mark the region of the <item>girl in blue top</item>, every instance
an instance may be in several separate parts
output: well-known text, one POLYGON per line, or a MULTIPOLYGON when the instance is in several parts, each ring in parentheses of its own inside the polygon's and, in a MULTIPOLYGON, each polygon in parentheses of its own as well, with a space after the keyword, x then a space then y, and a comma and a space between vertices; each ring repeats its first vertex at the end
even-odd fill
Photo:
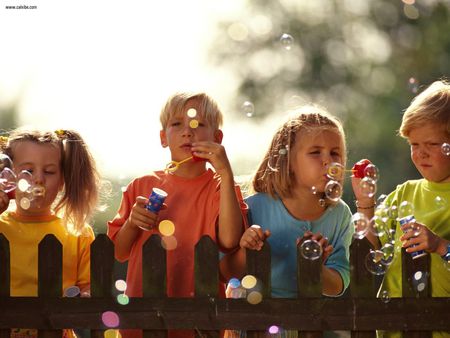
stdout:
POLYGON ((322 270, 323 294, 330 296, 337 296, 343 293, 349 283, 349 246, 351 242, 353 231, 351 224, 351 210, 341 199, 327 199, 325 195, 325 186, 330 179, 327 174, 331 163, 338 163, 345 167, 346 157, 345 135, 340 121, 326 112, 315 107, 306 107, 295 112, 295 116, 287 120, 275 134, 268 150, 255 175, 252 183, 255 194, 246 199, 249 209, 249 224, 258 224, 247 229, 240 240, 240 249, 233 254, 225 257, 221 263, 222 271, 226 277, 235 277, 242 276, 245 266, 245 249, 260 250, 267 239, 271 248, 271 273, 272 297, 291 298, 297 297, 297 244, 307 239, 317 240, 323 250, 322 256, 323 266, 322 270))

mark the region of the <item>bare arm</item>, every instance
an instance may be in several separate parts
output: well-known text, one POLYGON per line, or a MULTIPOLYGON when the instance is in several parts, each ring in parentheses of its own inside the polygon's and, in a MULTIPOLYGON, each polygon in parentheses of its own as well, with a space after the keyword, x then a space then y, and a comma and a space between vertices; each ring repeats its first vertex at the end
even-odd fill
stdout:
POLYGON ((323 294, 332 296, 336 296, 342 293, 343 289, 343 282, 341 277, 339 273, 335 270, 331 268, 325 267, 327 266, 322 266, 322 292, 323 294))
POLYGON ((129 257, 132 248, 137 238, 142 230, 141 228, 150 229, 157 224, 157 215, 147 210, 145 205, 148 203, 148 199, 142 196, 138 196, 132 209, 129 217, 120 229, 115 238, 115 256, 118 261, 126 261, 129 257))
POLYGON ((220 197, 219 213, 218 222, 218 242, 221 247, 225 249, 231 249, 237 246, 243 232, 243 218, 238 200, 236 196, 233 173, 225 149, 221 144, 213 142, 198 142, 193 144, 192 149, 195 155, 208 160, 213 166, 217 174, 221 176, 220 197))

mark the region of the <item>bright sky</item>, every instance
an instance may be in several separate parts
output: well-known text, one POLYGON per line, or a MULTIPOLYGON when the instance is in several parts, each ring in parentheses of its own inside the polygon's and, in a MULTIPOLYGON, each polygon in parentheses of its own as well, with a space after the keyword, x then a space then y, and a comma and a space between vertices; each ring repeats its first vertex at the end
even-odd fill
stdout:
MULTIPOLYGON (((210 40, 217 37, 214 33, 216 21, 224 17, 232 18, 243 5, 244 0, 166 0, 162 1, 134 0, 107 1, 103 0, 0 0, 0 29, 2 33, 0 59, 0 105, 7 105, 15 100, 19 100, 20 124, 53 129, 76 129, 84 136, 104 174, 130 176, 162 168, 169 159, 168 151, 162 149, 159 142, 159 110, 169 95, 178 90, 203 90, 211 94, 225 111, 234 105, 232 99, 237 83, 223 70, 207 63, 210 40), (37 6, 37 9, 5 9, 14 5, 37 6)), ((254 142, 247 142, 251 122, 244 118, 238 123, 228 120, 225 115, 224 144, 232 161, 250 151, 255 156, 254 142)), ((266 147, 257 147, 260 153, 259 160, 266 147)))

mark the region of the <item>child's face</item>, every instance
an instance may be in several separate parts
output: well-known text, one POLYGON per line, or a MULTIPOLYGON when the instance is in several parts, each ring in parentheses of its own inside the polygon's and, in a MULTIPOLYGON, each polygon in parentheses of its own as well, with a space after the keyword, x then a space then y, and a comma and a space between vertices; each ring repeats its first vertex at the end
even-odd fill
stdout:
POLYGON ((299 131, 296 136, 295 143, 292 149, 290 169, 294 173, 295 179, 295 187, 305 189, 309 191, 314 187, 320 192, 323 192, 325 185, 329 179, 327 176, 327 171, 330 164, 336 162, 343 164, 344 154, 344 144, 341 136, 337 131, 331 130, 323 130, 313 131, 299 131))
POLYGON ((408 141, 410 145, 411 153, 411 158, 417 169, 424 178, 433 182, 450 182, 450 157, 444 154, 441 148, 443 143, 449 143, 450 139, 448 135, 445 131, 444 127, 433 123, 429 123, 411 130, 408 137, 408 141))
POLYGON ((31 201, 29 208, 24 209, 21 205, 20 200, 27 196, 16 188, 16 195, 17 213, 24 215, 41 215, 43 216, 51 214, 51 207, 59 191, 63 185, 63 179, 61 169, 61 156, 60 149, 51 144, 40 144, 29 141, 20 141, 13 147, 14 169, 17 174, 24 170, 29 171, 32 175, 32 181, 34 186, 42 187, 43 195, 35 197, 31 201))
POLYGON ((200 110, 199 105, 196 99, 188 101, 182 113, 171 117, 168 121, 166 129, 160 132, 161 143, 163 147, 169 147, 172 155, 172 160, 179 161, 192 156, 191 151, 192 143, 202 141, 209 141, 219 143, 221 143, 221 131, 212 127, 204 117, 204 112, 200 110), (197 112, 195 117, 189 117, 187 112, 190 108, 194 108, 197 112))

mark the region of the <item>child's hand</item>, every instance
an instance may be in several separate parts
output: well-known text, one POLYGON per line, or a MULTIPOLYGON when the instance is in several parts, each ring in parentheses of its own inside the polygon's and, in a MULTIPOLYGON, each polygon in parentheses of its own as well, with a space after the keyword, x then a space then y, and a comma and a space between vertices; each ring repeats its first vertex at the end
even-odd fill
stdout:
POLYGON ((196 157, 205 159, 209 161, 212 165, 218 174, 221 176, 231 173, 231 166, 228 159, 224 146, 218 143, 207 141, 194 142, 191 149, 196 157))
POLYGON ((333 246, 328 244, 328 238, 323 236, 320 232, 316 234, 315 234, 310 231, 306 231, 301 239, 297 239, 297 245, 301 244, 302 243, 306 240, 314 240, 318 242, 321 246, 323 251, 322 254, 322 262, 325 262, 333 250, 333 246))
POLYGON ((138 196, 135 203, 132 208, 128 220, 134 227, 138 227, 142 229, 151 230, 156 226, 158 219, 158 215, 148 210, 146 207, 149 201, 148 199, 142 196, 138 196))
POLYGON ((264 242, 270 235, 270 231, 268 230, 263 231, 259 225, 253 225, 247 229, 242 236, 240 242, 240 247, 249 249, 254 250, 261 250, 264 244, 264 242))
POLYGON ((422 250, 426 251, 430 253, 436 252, 442 240, 443 239, 435 234, 425 225, 416 221, 404 224, 401 228, 404 233, 400 238, 402 242, 402 247, 406 247, 406 252, 410 253, 422 250))
POLYGON ((7 194, 3 191, 0 190, 0 214, 1 214, 8 208, 10 199, 9 198, 7 194))

